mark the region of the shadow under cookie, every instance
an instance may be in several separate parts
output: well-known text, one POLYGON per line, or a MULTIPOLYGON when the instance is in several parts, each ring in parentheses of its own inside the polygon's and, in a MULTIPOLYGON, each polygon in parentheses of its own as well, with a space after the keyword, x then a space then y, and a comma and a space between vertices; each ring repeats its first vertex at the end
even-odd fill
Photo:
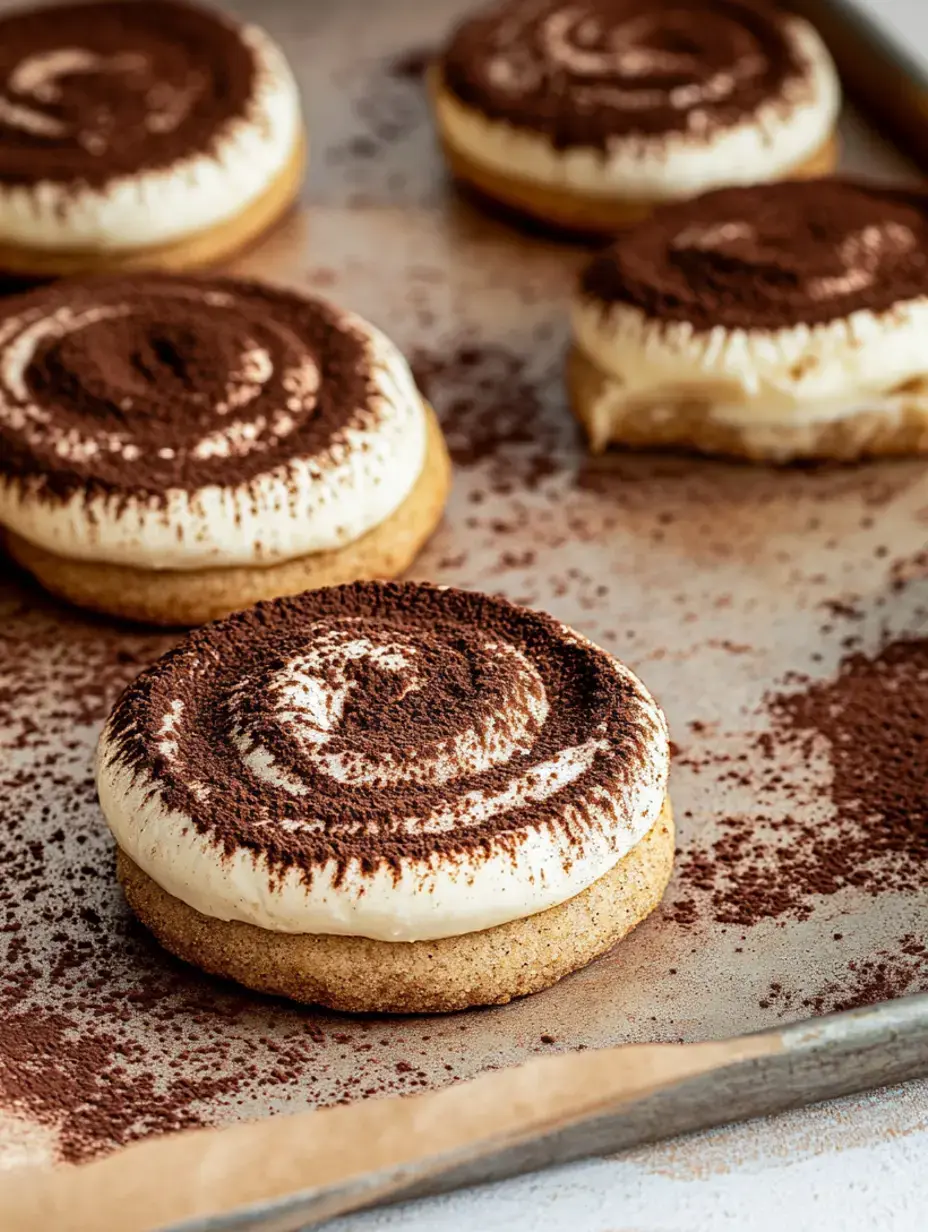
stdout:
POLYGON ((354 541, 338 549, 314 553, 266 566, 242 566, 192 570, 153 570, 115 564, 70 560, 37 546, 9 530, 6 535, 8 553, 50 592, 81 607, 136 621, 169 626, 199 625, 262 600, 357 580, 393 578, 407 569, 440 522, 451 484, 451 462, 434 410, 425 402, 427 429, 426 457, 419 477, 408 496, 388 518, 354 541))
POLYGON ((360 937, 274 932, 250 924, 207 917, 165 891, 121 850, 117 848, 117 875, 132 911, 169 952, 211 974, 229 978, 252 989, 348 1012, 401 1013, 449 1012, 479 1005, 499 1004, 544 989, 605 953, 657 908, 670 877, 674 852, 674 827, 668 799, 652 829, 616 866, 575 897, 537 914, 477 932, 430 941, 388 942, 360 937))

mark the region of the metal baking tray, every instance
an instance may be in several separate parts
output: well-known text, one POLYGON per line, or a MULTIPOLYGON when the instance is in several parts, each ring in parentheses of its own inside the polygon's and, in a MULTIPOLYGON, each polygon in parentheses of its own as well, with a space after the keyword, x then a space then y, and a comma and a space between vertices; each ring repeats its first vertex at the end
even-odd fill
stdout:
MULTIPOLYGON (((678 748, 672 780, 682 858, 663 909, 606 957, 543 994, 503 1007, 435 1018, 351 1018, 254 996, 189 970, 162 953, 130 918, 112 876, 112 848, 92 792, 91 759, 99 724, 121 688, 175 638, 89 617, 54 604, 5 564, 2 588, 0 726, 5 745, 0 900, 0 1165, 81 1157, 184 1124, 210 1124, 441 1086, 545 1052, 596 1048, 625 1042, 721 1039, 928 987, 917 939, 926 936, 928 896, 913 890, 842 889, 747 925, 712 903, 719 862, 706 888, 691 853, 716 852, 738 818, 768 845, 757 872, 767 883, 792 880, 781 851, 814 828, 837 827, 827 741, 781 742, 772 699, 834 677, 849 653, 874 658, 887 641, 924 635, 928 479, 924 462, 771 470, 675 456, 587 455, 566 406, 561 371, 566 341, 566 299, 584 251, 520 234, 473 211, 449 190, 437 152, 422 83, 422 66, 465 3, 343 0, 338 5, 268 1, 247 6, 281 41, 301 77, 311 133, 311 164, 301 209, 234 269, 321 292, 381 324, 409 354, 445 425, 457 466, 448 516, 412 575, 492 591, 549 610, 631 664, 663 704, 678 748)), ((845 167, 895 179, 917 173, 851 113, 843 121, 845 167)), ((869 1010, 866 1023, 891 1038, 900 1009, 892 1004, 869 1010)), ((928 1006, 917 999, 906 1012, 907 1032, 928 1039, 928 1006)), ((804 1099, 837 1089, 810 1081, 804 1099)))

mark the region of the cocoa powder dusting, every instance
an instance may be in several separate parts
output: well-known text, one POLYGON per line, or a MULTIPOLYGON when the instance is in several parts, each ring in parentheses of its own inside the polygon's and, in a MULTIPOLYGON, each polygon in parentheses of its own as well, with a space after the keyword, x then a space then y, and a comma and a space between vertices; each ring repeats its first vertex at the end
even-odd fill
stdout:
POLYGON ((147 275, 66 281, 3 302, 0 318, 9 343, 39 316, 52 320, 90 314, 79 329, 50 327, 32 351, 20 384, 0 380, 0 475, 52 501, 66 501, 73 496, 140 497, 163 504, 169 491, 246 485, 298 458, 315 458, 321 468, 344 439, 344 429, 376 420, 369 352, 364 338, 325 302, 251 282, 228 279, 195 280, 147 275), (233 444, 203 451, 202 440, 225 426, 224 416, 233 405, 238 433, 253 442, 253 447, 237 450, 233 444), (308 370, 315 374, 306 389, 295 384, 294 374, 308 370), (277 432, 272 425, 286 408, 288 423, 277 432))
POLYGON ((679 868, 684 890, 673 911, 679 923, 692 923, 705 911, 718 923, 748 926, 779 917, 808 918, 822 898, 848 891, 873 896, 883 893, 922 893, 928 889, 928 809, 924 787, 928 779, 928 639, 912 638, 892 641, 873 656, 857 650, 845 655, 834 678, 775 694, 767 699, 773 729, 756 737, 761 768, 759 781, 745 769, 726 772, 754 786, 760 803, 768 791, 784 790, 799 803, 815 802, 812 812, 722 818, 722 834, 707 850, 696 845, 682 853, 679 868), (822 790, 782 768, 786 752, 799 755, 799 764, 807 766, 823 755, 829 760, 829 785, 822 790))
POLYGON ((751 0, 584 0, 567 5, 563 0, 510 0, 464 21, 454 33, 440 62, 444 84, 465 104, 493 119, 542 133, 558 147, 581 146, 607 150, 610 140, 631 135, 655 138, 680 132, 697 141, 689 116, 698 109, 701 139, 723 127, 742 122, 764 105, 784 104, 787 90, 794 100, 804 84, 805 68, 785 30, 786 18, 771 6, 751 0), (624 53, 616 45, 630 25, 637 31, 637 55, 624 53), (709 85, 721 77, 738 83, 722 95, 709 85))
POLYGON ((638 685, 617 673, 606 653, 572 638, 553 619, 480 594, 408 583, 359 583, 270 602, 198 630, 131 684, 116 704, 107 728, 103 766, 127 767, 155 792, 165 808, 182 814, 223 852, 247 850, 263 857, 275 878, 295 869, 308 884, 321 869, 336 865, 336 882, 349 873, 357 879, 386 867, 396 876, 428 876, 431 860, 478 862, 502 852, 515 861, 528 835, 540 828, 554 831, 566 863, 603 823, 602 797, 613 799, 620 826, 635 823, 628 810, 639 778, 651 781, 658 722, 642 704, 638 685), (361 777, 336 773, 305 751, 302 732, 319 730, 313 712, 302 713, 292 697, 293 681, 321 672, 312 656, 324 646, 328 687, 345 698, 337 725, 327 731, 326 756, 374 766, 361 777), (467 804, 474 793, 491 800, 523 779, 545 783, 558 756, 596 740, 597 753, 566 781, 522 804, 470 818, 467 804), (255 748, 304 788, 300 793, 252 771, 243 754, 255 748), (170 755, 162 751, 164 723, 173 714, 170 755), (442 828, 426 826, 422 820, 438 815, 447 819, 442 828), (512 744, 504 758, 491 753, 512 744))
POLYGON ((587 266, 580 279, 581 292, 608 312, 611 305, 628 306, 658 321, 691 323, 698 331, 716 328, 769 330, 834 321, 858 311, 884 312, 928 292, 928 194, 831 178, 714 191, 691 203, 668 205, 625 233, 587 266))
POLYGON ((23 10, 0 18, 0 184, 31 185, 47 181, 99 188, 115 178, 168 168, 196 154, 212 154, 233 123, 248 116, 256 75, 254 56, 234 24, 217 14, 176 0, 151 0, 131 4, 101 0, 23 10), (22 65, 54 54, 66 60, 51 84, 43 80, 36 84, 21 71, 22 65))

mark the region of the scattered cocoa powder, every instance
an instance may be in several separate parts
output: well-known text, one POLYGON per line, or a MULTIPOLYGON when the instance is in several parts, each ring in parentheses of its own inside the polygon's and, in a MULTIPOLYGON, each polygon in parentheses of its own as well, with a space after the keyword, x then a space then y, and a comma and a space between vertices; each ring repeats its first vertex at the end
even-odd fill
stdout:
POLYGON ((561 388, 560 354, 555 356, 550 367, 536 375, 527 356, 501 345, 471 342, 450 346, 446 353, 418 348, 411 353, 411 364, 418 384, 439 414, 453 460, 462 468, 485 467, 491 490, 498 495, 510 494, 516 485, 532 488, 568 464, 569 450, 577 438, 576 429, 567 415, 547 416, 543 391, 561 388))
POLYGON ((840 965, 838 977, 825 982, 815 993, 800 996, 787 990, 781 982, 772 982, 758 1006, 763 1009, 773 1009, 793 1015, 800 1011, 816 1014, 825 1014, 857 1009, 914 993, 928 991, 928 945, 908 933, 897 941, 892 949, 880 948, 867 958, 850 960, 840 965))
POLYGON ((423 79, 429 67, 436 57, 437 53, 435 48, 427 46, 416 46, 408 49, 394 58, 389 65, 389 74, 404 80, 417 81, 423 79))
MULTIPOLYGON (((49 1128, 63 1159, 80 1161, 142 1136, 255 1112, 345 1102, 352 1099, 422 1089, 421 1069, 395 1070, 396 1048, 411 1059, 421 1052, 420 1031, 389 1020, 353 1019, 253 996, 174 961, 131 919, 115 881, 112 840, 101 818, 92 776, 93 747, 98 727, 122 689, 145 667, 171 647, 176 636, 137 630, 55 606, 4 562, 0 593, 0 785, 3 801, 0 834, 0 1109, 49 1128)), ((464 1057, 460 1046, 445 1048, 440 1081, 455 1081, 464 1057)))
POLYGON ((833 680, 807 682, 767 698, 773 730, 757 736, 755 751, 760 760, 760 781, 746 768, 731 767, 725 774, 755 788, 760 801, 768 791, 786 790, 796 802, 796 813, 723 818, 721 834, 708 849, 695 846, 682 853, 680 869, 684 890, 674 909, 679 923, 693 923, 705 907, 717 922, 746 926, 778 917, 808 918, 821 898, 849 890, 873 896, 883 892, 916 893, 928 890, 928 688, 928 639, 908 638, 890 642, 872 656, 857 649, 845 655, 833 680), (801 777, 788 778, 781 765, 786 748, 800 752, 804 768, 823 754, 830 762, 830 785, 823 791, 801 777))

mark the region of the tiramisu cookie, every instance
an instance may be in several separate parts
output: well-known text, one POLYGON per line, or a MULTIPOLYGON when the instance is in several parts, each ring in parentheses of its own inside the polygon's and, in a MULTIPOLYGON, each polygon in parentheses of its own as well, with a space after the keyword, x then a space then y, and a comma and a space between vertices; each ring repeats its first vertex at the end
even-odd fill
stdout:
POLYGON ((101 0, 18 11, 0 19, 0 270, 38 277, 132 269, 186 270, 220 260, 258 236, 294 201, 302 175, 304 139, 297 88, 282 53, 261 30, 176 0, 101 0))
POLYGON ((838 79, 825 46, 808 23, 758 0, 509 0, 459 27, 432 74, 434 106, 446 155, 454 176, 480 194, 521 213, 568 230, 611 233, 665 201, 688 197, 715 187, 826 173, 835 165, 834 129, 839 105, 838 79))
POLYGON ((611 442, 634 446, 675 446, 778 462, 804 458, 845 459, 928 450, 928 195, 839 180, 821 180, 715 192, 690 203, 665 208, 623 235, 584 270, 573 306, 573 349, 568 363, 572 405, 597 452, 611 442))
POLYGON ((119 699, 101 735, 96 769, 100 803, 118 844, 118 874, 132 909, 170 951, 203 969, 260 990, 350 1011, 424 1012, 503 1002, 549 985, 604 952, 655 908, 669 879, 674 831, 667 799, 668 737, 662 712, 627 668, 555 620, 487 596, 411 583, 364 583, 278 600, 198 630, 136 680, 119 699))
POLYGON ((11 555, 52 591, 77 604, 128 618, 166 624, 196 624, 267 598, 363 578, 392 577, 407 568, 442 516, 451 470, 442 435, 402 356, 384 334, 352 314, 288 291, 232 280, 194 281, 150 275, 63 282, 3 303, 0 312, 0 519, 11 555))

